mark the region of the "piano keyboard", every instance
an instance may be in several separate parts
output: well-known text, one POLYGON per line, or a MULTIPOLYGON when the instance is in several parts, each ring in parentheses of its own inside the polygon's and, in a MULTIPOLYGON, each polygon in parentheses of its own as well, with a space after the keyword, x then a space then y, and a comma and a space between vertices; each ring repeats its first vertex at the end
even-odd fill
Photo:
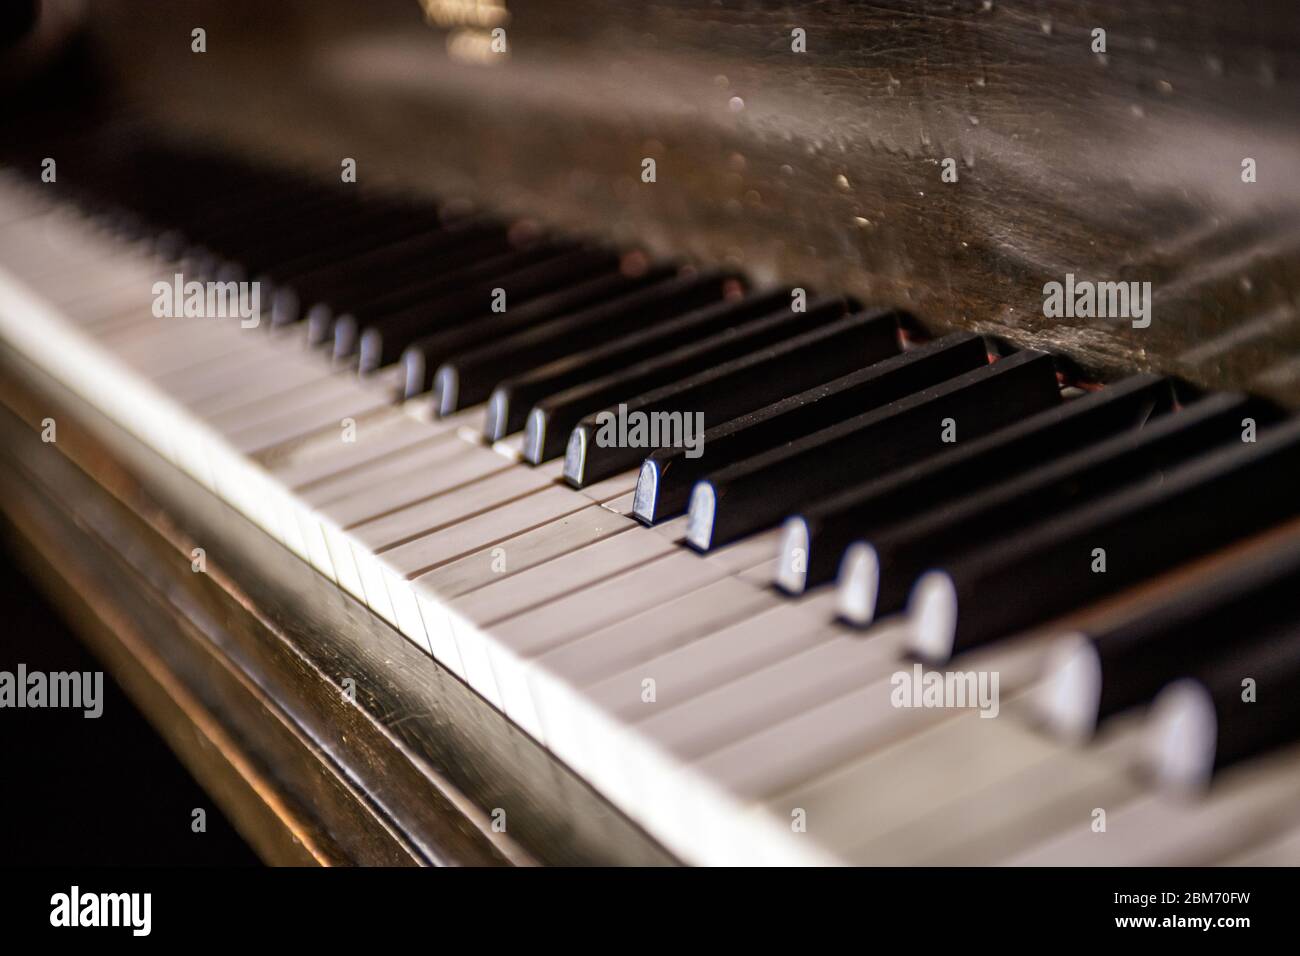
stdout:
POLYGON ((1005 864, 1299 862, 1300 629, 1288 596, 1300 578, 1300 422, 1245 394, 1199 394, 1159 376, 1138 375, 1101 387, 1070 384, 1051 355, 999 349, 968 333, 927 340, 910 317, 800 290, 751 288, 740 274, 694 270, 456 206, 359 194, 355 185, 320 186, 174 147, 110 141, 61 166, 57 184, 40 184, 38 165, 11 168, 0 183, 0 331, 8 345, 82 395, 375 612, 515 721, 684 860, 696 863, 1005 864), (259 319, 155 316, 155 282, 258 281, 259 319), (682 442, 639 442, 637 422, 673 422, 682 442))

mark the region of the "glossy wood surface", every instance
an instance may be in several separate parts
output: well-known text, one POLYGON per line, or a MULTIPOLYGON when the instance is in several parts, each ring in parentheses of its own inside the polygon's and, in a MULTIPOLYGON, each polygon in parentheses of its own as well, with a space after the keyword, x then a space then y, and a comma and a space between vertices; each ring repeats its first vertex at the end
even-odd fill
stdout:
POLYGON ((1121 368, 1156 367, 1207 385, 1245 387, 1300 406, 1300 5, 1284 0, 1239 4, 1113 0, 981 0, 789 3, 677 1, 617 5, 593 0, 527 0, 455 5, 425 0, 437 16, 426 18, 415 0, 349 3, 184 0, 166 5, 95 3, 89 26, 106 70, 131 103, 168 123, 332 177, 350 156, 367 182, 391 181, 444 195, 458 194, 566 226, 745 269, 762 280, 797 281, 911 309, 933 328, 967 327, 1066 352, 1103 377, 1121 368), (1045 318, 1043 285, 1071 274, 1092 281, 1151 281, 1155 304, 1149 329, 1125 320, 1045 318), (508 54, 471 54, 491 23, 504 25, 508 54), (207 29, 207 53, 190 52, 190 29, 207 29), (657 160, 657 182, 640 181, 645 157, 657 160), (806 53, 791 52, 794 29, 805 31, 806 53), (1245 159, 1255 160, 1256 182, 1242 181, 1245 159), (1097 29, 1105 30, 1106 53, 1094 52, 1097 29), (941 179, 950 158, 958 181, 941 179))

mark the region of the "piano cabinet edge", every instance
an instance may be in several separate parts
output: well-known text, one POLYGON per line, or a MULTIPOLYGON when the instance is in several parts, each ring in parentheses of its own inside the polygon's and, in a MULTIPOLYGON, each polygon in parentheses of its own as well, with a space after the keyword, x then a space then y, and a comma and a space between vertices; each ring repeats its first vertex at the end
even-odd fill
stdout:
POLYGON ((655 842, 487 703, 384 623, 212 495, 7 350, 0 350, 0 510, 27 566, 88 646, 263 860, 276 865, 356 865, 662 864, 674 862, 655 842), (192 572, 189 544, 207 544, 208 574, 192 572), (37 423, 49 415, 58 421, 58 442, 41 443, 37 423), (508 833, 493 833, 490 818, 497 807, 507 811, 508 833), (341 694, 341 679, 358 674, 356 704, 341 694))

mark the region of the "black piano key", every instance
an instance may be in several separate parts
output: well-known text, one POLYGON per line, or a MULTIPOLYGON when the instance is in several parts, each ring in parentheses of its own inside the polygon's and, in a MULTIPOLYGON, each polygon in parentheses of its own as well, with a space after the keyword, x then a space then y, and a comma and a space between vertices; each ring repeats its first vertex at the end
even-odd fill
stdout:
POLYGON ((809 304, 806 312, 791 311, 788 300, 772 313, 769 302, 750 300, 733 304, 739 324, 640 363, 549 396, 534 406, 528 415, 524 444, 524 459, 536 465, 564 453, 573 427, 587 415, 652 390, 678 381, 737 357, 752 353, 812 329, 830 324, 846 315, 850 305, 842 298, 821 299, 809 304))
POLYGON ((332 342, 332 354, 337 359, 352 358, 358 361, 363 338, 369 336, 367 364, 388 349, 397 343, 402 324, 438 326, 430 317, 449 311, 454 303, 471 296, 474 307, 481 309, 490 306, 490 284, 555 259, 572 251, 572 246, 550 241, 526 242, 518 245, 488 240, 458 246, 438 258, 437 264, 385 294, 380 290, 379 297, 371 297, 362 306, 335 314, 326 306, 313 306, 307 315, 309 344, 322 335, 332 342))
POLYGON ((1240 440, 1242 418, 1257 415, 1256 402, 1239 394, 1221 393, 1206 398, 1181 411, 1163 417, 1140 430, 1120 434, 986 488, 952 499, 905 520, 889 524, 854 545, 856 560, 865 566, 857 579, 846 582, 859 624, 903 609, 913 582, 927 567, 977 546, 984 546, 1059 513, 1136 484, 1220 445, 1240 440))
POLYGON ((464 256, 483 257, 498 249, 508 248, 506 225, 479 218, 467 218, 438 229, 383 244, 349 260, 324 264, 295 275, 281 273, 276 276, 277 290, 293 296, 305 316, 313 306, 324 305, 335 314, 349 311, 392 294, 396 288, 422 279, 451 265, 443 259, 449 252, 458 255, 457 261, 464 261, 464 256))
POLYGON ((1249 640, 1251 636, 1295 615, 1295 595, 1300 592, 1300 535, 1292 534, 1206 580, 1200 579, 1171 597, 1131 617, 1063 639, 1046 668, 1039 708, 1053 730, 1074 740, 1085 739, 1107 718, 1150 700, 1166 684, 1181 675, 1191 673, 1249 640))
POLYGON ((491 442, 523 429, 531 408, 544 398, 624 369, 752 318, 774 312, 790 302, 789 290, 779 289, 755 295, 733 302, 729 301, 708 306, 629 334, 611 342, 565 356, 499 383, 488 400, 488 412, 483 435, 491 442))
POLYGON ((1160 784, 1183 791, 1203 790, 1220 770, 1300 739, 1300 621, 1293 616, 1261 632, 1252 634, 1240 646, 1163 688, 1152 705, 1147 751, 1160 784))
MULTIPOLYGON (((166 226, 185 238, 185 244, 203 244, 228 257, 249 242, 251 237, 267 231, 282 231, 294 223, 309 223, 313 226, 347 216, 356 216, 359 208, 355 202, 344 202, 336 195, 319 192, 284 195, 227 198, 225 205, 215 210, 193 210, 180 217, 167 217, 166 226)), ((179 201, 189 205, 189 198, 179 201)))
POLYGON ((652 524, 685 512, 693 484, 704 475, 835 424, 843 420, 987 364, 986 345, 978 335, 958 333, 924 345, 706 429, 701 457, 689 458, 684 448, 658 448, 644 460, 637 486, 633 514, 644 523, 652 524))
MULTIPOLYGON (((149 183, 141 182, 129 189, 126 198, 140 221, 167 226, 194 239, 204 235, 211 241, 249 238, 250 233, 281 211, 313 213, 336 201, 339 191, 304 182, 287 189, 283 181, 236 170, 217 170, 201 175, 176 179, 154 175, 149 183)), ((102 208, 109 206, 103 195, 88 198, 91 203, 102 208)), ((171 160, 183 166, 184 160, 171 160)))
POLYGON ((860 482, 866 476, 896 469, 954 448, 955 443, 944 442, 951 421, 957 441, 973 440, 1061 401, 1051 356, 1025 350, 878 409, 860 415, 776 449, 713 473, 696 484, 690 501, 687 544, 705 551, 771 526, 809 502, 860 482))
POLYGON ((249 275, 292 275, 322 263, 337 262, 366 252, 375 245, 425 233, 437 228, 436 215, 381 215, 379 210, 366 204, 344 203, 330 206, 328 214, 318 217, 287 214, 278 216, 255 234, 242 236, 221 248, 200 231, 200 240, 204 246, 220 253, 222 258, 237 261, 249 275))
MULTIPOLYGON (((214 208, 193 207, 192 195, 201 187, 187 188, 185 198, 172 201, 178 205, 179 215, 165 217, 168 224, 192 239, 225 251, 258 242, 268 230, 283 230, 294 223, 314 225, 362 215, 363 205, 357 197, 337 190, 320 188, 299 190, 287 193, 270 185, 265 188, 244 186, 227 196, 214 208)), ((306 246, 310 237, 301 237, 299 241, 306 246)))
POLYGON ((1136 375, 1045 411, 975 441, 964 444, 951 453, 875 478, 808 506, 787 520, 776 584, 793 595, 833 580, 850 542, 970 491, 990 486, 1033 467, 1130 428, 1137 428, 1172 409, 1174 394, 1172 382, 1152 375, 1136 375))
POLYGON ((236 250, 231 256, 250 276, 274 286, 280 276, 289 277, 332 263, 337 263, 362 254, 378 244, 393 242, 428 231, 430 226, 418 220, 404 219, 379 219, 360 214, 306 233, 311 238, 305 241, 303 230, 287 228, 282 237, 268 235, 267 241, 256 248, 236 250))
POLYGON ((741 282, 732 274, 715 272, 703 275, 685 274, 639 290, 618 299, 534 325, 458 355, 442 363, 434 377, 437 396, 456 395, 455 403, 438 396, 435 407, 467 407, 486 400, 497 383, 525 370, 638 330, 647 324, 664 321, 703 306, 741 293, 741 282))
POLYGON ((363 372, 383 367, 399 360, 403 352, 413 341, 436 330, 453 327, 459 323, 493 315, 491 304, 497 289, 503 290, 507 308, 524 306, 531 300, 608 268, 613 260, 612 254, 604 250, 556 247, 516 253, 504 270, 483 267, 466 274, 445 294, 411 310, 372 324, 364 330, 360 345, 359 363, 363 372))
POLYGON ((651 422, 655 417, 699 415, 706 430, 710 422, 724 422, 898 353, 899 349, 899 313, 878 310, 849 316, 671 384, 656 389, 585 417, 571 432, 565 457, 564 479, 577 488, 639 466, 652 448, 601 440, 607 416, 631 422, 632 414, 651 422))
POLYGON ((1259 431, 1257 440, 1214 450, 1118 494, 1071 511, 986 547, 973 549, 925 573, 913 588, 908 607, 914 618, 911 648, 925 659, 942 662, 954 654, 1047 621, 1294 516, 1300 507, 1293 480, 1300 463, 1300 418, 1259 431), (1104 553, 1104 572, 1100 569, 1098 548, 1104 553))
MULTIPOLYGON (((672 278, 678 272, 675 267, 667 265, 648 267, 637 254, 604 273, 534 299, 522 306, 479 318, 472 325, 466 324, 420 337, 403 351, 404 381, 404 397, 409 398, 430 391, 434 385, 434 374, 442 363, 457 354, 558 317, 613 300, 672 278)), ((449 414, 458 409, 458 396, 449 390, 439 397, 445 404, 435 410, 440 415, 449 414)))
POLYGON ((362 331, 411 308, 427 304, 467 287, 472 282, 530 264, 559 253, 560 245, 551 242, 515 241, 504 231, 474 229, 463 236, 458 235, 436 256, 423 263, 414 263, 393 274, 378 272, 368 278, 360 278, 336 294, 299 295, 292 280, 282 286, 288 299, 284 320, 305 319, 307 345, 327 345, 337 357, 356 356, 362 331), (307 300, 306 310, 296 317, 289 312, 289 307, 307 300))

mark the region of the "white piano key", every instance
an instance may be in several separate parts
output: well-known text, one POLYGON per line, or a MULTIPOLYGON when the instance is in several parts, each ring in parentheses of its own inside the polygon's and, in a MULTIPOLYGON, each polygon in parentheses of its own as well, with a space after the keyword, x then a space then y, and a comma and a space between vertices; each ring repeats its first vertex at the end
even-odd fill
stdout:
MULTIPOLYGON (((413 579, 451 561, 492 546, 501 544, 519 533, 549 524, 590 505, 584 498, 567 489, 556 486, 544 486, 536 491, 469 518, 439 533, 427 534, 395 547, 383 551, 383 563, 390 572, 402 578, 413 579)), ((503 553, 508 561, 509 551, 503 547, 503 553)))
POLYGON ((1106 815, 1106 833, 1100 835, 1087 826, 1059 834, 1055 838, 1006 859, 1005 864, 1025 866, 1081 865, 1128 866, 1180 866, 1224 857, 1258 841, 1263 836, 1300 823, 1295 794, 1300 784, 1300 748, 1292 747, 1225 772, 1204 800, 1177 798, 1158 791, 1145 793, 1106 815))
POLYGON ((1279 837, 1271 833, 1261 834, 1260 838, 1263 842, 1247 849, 1234 851, 1222 859, 1216 861, 1216 865, 1232 867, 1261 867, 1265 866, 1288 867, 1300 866, 1300 822, 1296 822, 1289 830, 1279 837))
MULTIPOLYGON (((337 517, 337 510, 355 511, 357 498, 322 507, 320 513, 325 519, 320 522, 340 584, 349 587, 358 578, 361 584, 360 596, 378 613, 397 627, 397 621, 382 563, 376 553, 389 545, 395 545, 455 524, 535 490, 539 487, 537 476, 506 466, 507 470, 492 474, 348 528, 337 517)), ((478 468, 482 462, 470 462, 478 468)))
MULTIPOLYGON (((607 506, 621 514, 630 514, 630 493, 634 491, 639 470, 632 470, 589 485, 578 491, 595 501, 604 502, 607 506), (626 511, 614 506, 616 502, 624 502, 626 511)), ((557 468, 557 478, 562 472, 563 461, 560 460, 546 464, 557 468)))
POLYGON ((193 410, 196 415, 221 430, 223 415, 233 422, 239 421, 237 409, 247 409, 256 402, 268 408, 277 401, 302 393, 331 379, 332 373, 310 362, 287 363, 277 356, 261 354, 252 356, 242 355, 238 356, 238 367, 226 370, 225 374, 204 376, 168 390, 179 403, 193 410))
POLYGON ((460 596, 505 579, 548 561, 619 533, 635 530, 635 522, 590 503, 578 511, 538 528, 516 534, 496 545, 487 546, 418 576, 413 582, 422 599, 435 602, 460 596))
POLYGON ((448 619, 470 684, 497 706, 503 708, 503 701, 493 675, 489 648, 481 630, 524 611, 544 604, 649 561, 670 551, 671 545, 654 536, 626 534, 607 538, 473 591, 447 603, 448 619))
POLYGON ((587 586, 581 590, 492 625, 488 654, 496 685, 501 692, 504 711, 533 736, 545 741, 545 735, 529 687, 529 674, 537 658, 545 652, 625 616, 676 599, 723 577, 723 571, 707 567, 692 553, 682 550, 671 550, 633 569, 587 586))
POLYGON ((644 661, 656 658, 777 605, 778 597, 732 578, 723 578, 557 646, 538 657, 528 676, 531 695, 546 739, 556 751, 581 772, 586 753, 578 744, 579 736, 571 721, 574 711, 569 702, 584 695, 586 688, 644 661))
POLYGON ((594 704, 619 716, 637 718, 646 715, 641 699, 641 681, 647 677, 655 679, 657 690, 656 711, 683 702, 711 687, 783 659, 838 635, 838 629, 828 623, 824 614, 793 603, 782 603, 667 653, 638 663, 587 688, 587 695, 594 704))
POLYGON ((288 414, 305 414, 340 395, 357 395, 360 391, 355 382, 333 373, 326 368, 307 365, 312 377, 307 381, 281 390, 276 382, 262 373, 253 374, 241 381, 236 372, 225 388, 237 402, 214 402, 218 409, 210 412, 202 404, 193 409, 195 414, 221 433, 231 435, 277 420, 288 414))
MULTIPOLYGON (((401 495, 406 485, 414 485, 417 497, 430 487, 427 479, 440 472, 449 462, 472 460, 464 445, 453 436, 429 436, 425 433, 417 443, 406 446, 350 469, 326 477, 299 489, 297 497, 308 505, 319 506, 345 501, 352 505, 352 512, 340 515, 340 522, 351 524, 383 512, 402 500, 401 495), (348 521, 355 512, 359 517, 348 521)), ((342 429, 338 438, 330 437, 341 444, 342 429)))
POLYGON ((378 460, 400 453, 430 439, 429 431, 395 408, 381 410, 357 425, 349 441, 342 436, 326 436, 297 446, 289 453, 267 461, 266 465, 280 484, 301 494, 316 485, 343 474, 363 468, 378 460))
MULTIPOLYGON (((1131 767, 1131 753, 1139 735, 1131 734, 1082 751, 1058 746, 1040 760, 1027 762, 1025 768, 986 788, 962 797, 860 846, 842 849, 848 861, 884 865, 906 864, 976 866, 996 865, 1011 856, 1057 835, 1082 828, 1092 832, 1096 808, 1113 814, 1143 793, 1144 783, 1131 767)), ((999 721, 989 736, 1018 738, 1012 743, 997 738, 983 745, 1020 747, 1022 735, 1032 735, 1031 747, 1046 742, 1021 719, 999 721)))
POLYGON ((235 449, 249 455, 255 455, 284 442, 331 428, 341 428, 344 419, 356 419, 390 404, 388 397, 359 388, 354 381, 341 380, 333 384, 337 387, 308 409, 284 412, 275 417, 247 427, 241 427, 228 434, 228 440, 235 449))
POLYGON ((449 598, 470 592, 619 533, 630 530, 633 523, 590 503, 580 510, 543 526, 514 536, 496 545, 488 546, 418 577, 410 583, 433 654, 460 677, 465 678, 464 668, 451 626, 449 598))
POLYGON ((353 495, 321 505, 321 512, 344 528, 349 528, 362 546, 375 550, 397 545, 493 508, 545 486, 545 482, 526 471, 504 465, 490 453, 466 446, 427 468, 398 476, 376 488, 381 493, 369 501, 362 495, 353 495))
MULTIPOLYGON (((731 544, 712 550, 703 556, 705 560, 722 568, 732 574, 740 575, 755 569, 766 571, 777 556, 780 543, 780 529, 772 529, 742 539, 731 544)), ((754 579, 753 583, 763 586, 768 581, 760 577, 754 579)))

